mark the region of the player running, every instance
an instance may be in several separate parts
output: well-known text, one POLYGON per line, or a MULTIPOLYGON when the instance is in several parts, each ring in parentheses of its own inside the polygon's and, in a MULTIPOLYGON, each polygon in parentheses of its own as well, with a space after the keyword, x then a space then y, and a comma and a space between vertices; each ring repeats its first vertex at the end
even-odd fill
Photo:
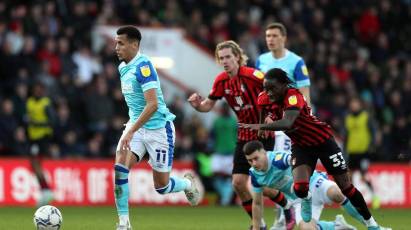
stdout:
POLYGON ((193 178, 191 174, 184 175, 184 178, 170 176, 172 166, 175 137, 175 133, 173 121, 175 117, 168 109, 165 104, 157 73, 148 57, 138 52, 141 39, 141 34, 139 30, 132 26, 125 26, 117 29, 116 44, 115 50, 119 59, 122 61, 118 68, 120 73, 121 87, 126 102, 129 109, 129 120, 118 143, 114 168, 115 172, 115 198, 117 210, 119 217, 119 222, 117 226, 117 230, 126 230, 131 229, 129 218, 129 210, 128 206, 129 194, 128 174, 133 165, 143 159, 146 152, 149 154, 149 162, 153 170, 154 187, 159 194, 166 194, 184 191, 188 200, 191 205, 197 205, 200 201, 200 195, 193 178))
MULTIPOLYGON (((280 23, 270 23, 265 30, 265 39, 267 47, 269 51, 260 55, 256 62, 256 68, 264 72, 266 72, 273 68, 279 68, 283 70, 287 73, 287 77, 291 80, 291 85, 296 88, 299 89, 306 99, 306 101, 310 107, 310 80, 307 68, 302 57, 291 51, 286 48, 287 34, 286 27, 280 23)), ((274 150, 284 150, 291 151, 291 139, 281 131, 275 131, 275 143, 274 150)), ((269 230, 281 230, 285 228, 285 219, 282 212, 278 211, 275 222, 269 230)))
POLYGON ((311 114, 311 110, 308 106, 302 94, 296 89, 289 86, 290 81, 285 72, 277 68, 269 70, 265 75, 264 84, 264 91, 259 97, 259 101, 269 101, 272 106, 271 111, 275 116, 277 120, 271 123, 265 124, 240 124, 240 127, 247 128, 254 130, 284 130, 292 141, 292 161, 294 183, 293 188, 295 194, 302 199, 302 217, 305 222, 311 222, 311 194, 309 191, 309 180, 315 168, 318 159, 320 159, 328 173, 332 175, 338 186, 365 220, 368 229, 385 229, 380 227, 372 216, 367 206, 361 193, 352 184, 348 173, 346 164, 341 152, 334 139, 330 126, 317 118, 311 114))
POLYGON ((258 226, 262 213, 263 207, 263 190, 269 190, 276 189, 284 193, 288 200, 294 200, 296 209, 296 219, 299 229, 316 229, 317 224, 320 229, 353 230, 356 228, 347 224, 342 215, 337 215, 336 220, 332 222, 319 220, 325 203, 330 204, 334 203, 341 204, 348 213, 360 222, 364 223, 362 216, 356 210, 334 182, 329 180, 326 174, 316 171, 310 179, 310 189, 313 195, 312 200, 313 219, 307 224, 302 219, 300 213, 301 205, 297 203, 298 197, 292 191, 293 182, 290 164, 291 154, 284 151, 264 151, 262 144, 258 141, 250 141, 244 147, 244 154, 251 166, 250 173, 252 185, 254 193, 253 200, 253 226, 258 226))
MULTIPOLYGON (((224 67, 224 72, 220 73, 216 78, 208 98, 204 98, 197 93, 192 94, 188 99, 192 107, 200 112, 209 112, 215 105, 217 100, 224 97, 229 105, 235 113, 239 122, 246 123, 259 123, 259 115, 257 107, 257 99, 259 94, 263 89, 263 82, 264 74, 258 70, 244 66, 248 58, 238 44, 233 41, 225 41, 218 44, 215 50, 215 57, 218 64, 224 67)), ((242 151, 244 144, 251 140, 257 140, 257 131, 243 128, 238 128, 238 138, 234 155, 232 183, 235 191, 241 200, 244 209, 252 218, 252 196, 247 186, 248 178, 248 172, 250 167, 242 151)), ((269 150, 273 150, 274 142, 274 138, 267 138, 262 140, 265 148, 269 150)), ((265 230, 265 223, 261 228, 265 230)))

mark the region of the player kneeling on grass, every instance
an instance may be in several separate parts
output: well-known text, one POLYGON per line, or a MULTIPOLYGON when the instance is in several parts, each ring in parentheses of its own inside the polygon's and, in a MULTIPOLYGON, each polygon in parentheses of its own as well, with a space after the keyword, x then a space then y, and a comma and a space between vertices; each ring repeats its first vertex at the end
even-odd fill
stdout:
POLYGON ((295 195, 302 198, 302 217, 305 222, 310 222, 311 218, 311 194, 309 190, 309 181, 319 158, 326 169, 328 173, 332 175, 337 185, 365 220, 368 230, 376 230, 389 229, 379 226, 371 214, 361 193, 351 182, 346 164, 340 149, 335 141, 331 127, 311 114, 311 110, 300 91, 289 86, 290 82, 285 71, 275 68, 270 70, 265 74, 264 81, 264 90, 259 96, 258 101, 266 101, 270 106, 270 113, 275 114, 273 122, 265 124, 239 124, 239 127, 255 130, 286 131, 286 135, 289 136, 292 142, 292 162, 294 183, 293 188, 295 195))
MULTIPOLYGON (((348 224, 342 215, 337 215, 335 221, 321 221, 319 220, 324 204, 330 204, 334 203, 341 204, 350 215, 362 223, 364 223, 362 216, 356 210, 334 182, 329 180, 325 173, 315 171, 313 175, 310 179, 310 191, 312 191, 312 220, 308 223, 304 222, 300 214, 301 210, 301 203, 298 203, 298 198, 293 191, 293 179, 290 164, 291 154, 283 151, 265 151, 261 142, 257 141, 250 141, 245 145, 243 150, 246 158, 252 167, 250 169, 250 173, 253 190, 253 225, 255 229, 259 229, 260 222, 263 210, 263 193, 268 194, 270 193, 275 194, 277 190, 281 192, 290 200, 295 201, 296 217, 296 221, 300 229, 317 229, 330 230, 352 230, 356 228, 348 224)), ((285 209, 290 207, 289 201, 285 209)), ((287 226, 287 229, 292 229, 292 227, 287 226)))

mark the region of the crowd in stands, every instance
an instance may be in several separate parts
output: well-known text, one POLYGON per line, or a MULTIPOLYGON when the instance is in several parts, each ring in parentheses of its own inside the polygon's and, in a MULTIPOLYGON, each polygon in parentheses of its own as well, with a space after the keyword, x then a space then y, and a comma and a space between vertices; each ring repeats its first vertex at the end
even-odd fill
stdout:
MULTIPOLYGON (((91 32, 93 26, 130 24, 152 27, 182 27, 191 39, 212 51, 217 43, 229 39, 237 41, 250 57, 248 65, 253 66, 257 56, 266 50, 264 35, 265 25, 275 21, 283 23, 288 29, 287 47, 303 57, 307 64, 312 84, 312 101, 316 115, 331 124, 343 143, 346 133, 345 118, 349 111, 349 102, 354 98, 359 98, 372 119, 373 143, 370 148, 375 160, 406 161, 411 157, 411 44, 411 1, 323 0, 292 1, 278 0, 215 0, 199 1, 187 0, 149 1, 145 0, 113 1, 109 0, 49 1, 36 0, 29 3, 25 1, 0 1, 0 155, 26 155, 30 150, 26 129, 28 124, 26 104, 35 84, 40 83, 45 87, 47 96, 52 103, 48 121, 53 130, 49 148, 49 155, 56 158, 69 157, 109 157, 113 155, 124 124, 127 120, 127 109, 121 93, 117 70, 118 61, 110 45, 98 53, 91 49, 91 32)), ((211 129, 207 130, 197 116, 187 117, 182 108, 185 98, 174 99, 166 98, 172 111, 177 115, 176 125, 178 133, 176 156, 185 156, 198 152, 213 152, 211 129)))

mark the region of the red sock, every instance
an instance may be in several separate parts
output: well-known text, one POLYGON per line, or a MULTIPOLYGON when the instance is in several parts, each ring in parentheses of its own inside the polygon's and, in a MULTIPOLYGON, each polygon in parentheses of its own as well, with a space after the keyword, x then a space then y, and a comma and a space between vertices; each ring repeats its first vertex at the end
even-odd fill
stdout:
POLYGON ((250 199, 250 200, 242 202, 243 209, 247 212, 251 219, 252 217, 252 199, 250 199))
POLYGON ((274 198, 270 198, 272 201, 278 204, 282 207, 285 207, 287 203, 287 200, 282 192, 278 192, 278 193, 274 198))

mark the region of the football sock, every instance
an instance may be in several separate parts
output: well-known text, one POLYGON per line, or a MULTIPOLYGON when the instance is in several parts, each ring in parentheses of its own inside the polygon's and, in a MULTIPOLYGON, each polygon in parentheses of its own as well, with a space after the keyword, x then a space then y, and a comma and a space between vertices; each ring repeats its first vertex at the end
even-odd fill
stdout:
POLYGON ((252 199, 250 199, 250 200, 242 202, 242 206, 245 211, 247 212, 251 219, 252 217, 252 199))
POLYGON ((365 221, 367 227, 375 226, 379 226, 378 225, 374 218, 371 216, 370 219, 366 220, 365 221))
POLYGON ((279 191, 276 196, 272 198, 271 196, 270 199, 274 202, 278 204, 282 207, 287 209, 289 208, 289 204, 287 207, 287 200, 282 192, 279 191))
POLYGON ((294 187, 293 185, 294 193, 295 193, 297 197, 302 198, 306 198, 308 196, 309 188, 309 182, 307 181, 297 181, 295 182, 294 183, 294 187))
POLYGON ((49 189, 48 183, 46 181, 44 176, 41 176, 37 178, 39 182, 40 187, 42 190, 47 189, 49 189))
POLYGON ((129 170, 123 165, 119 164, 115 164, 115 192, 114 190, 115 199, 118 215, 121 216, 127 215, 128 217, 129 212, 128 203, 129 193, 129 189, 128 178, 129 170))
POLYGON ((357 210, 351 203, 347 197, 343 202, 342 205, 346 212, 351 216, 360 222, 360 223, 365 224, 364 219, 357 210))
POLYGON ((371 218, 371 214, 361 193, 351 184, 350 186, 342 191, 345 196, 349 199, 352 204, 357 210, 365 220, 369 220, 371 218))
POLYGON ((319 221, 317 224, 318 229, 323 230, 334 230, 335 228, 335 223, 330 221, 319 221))
POLYGON ((160 194, 176 193, 177 192, 183 191, 190 188, 191 186, 191 181, 185 178, 171 177, 170 178, 169 183, 165 186, 161 188, 156 188, 156 191, 160 194))

